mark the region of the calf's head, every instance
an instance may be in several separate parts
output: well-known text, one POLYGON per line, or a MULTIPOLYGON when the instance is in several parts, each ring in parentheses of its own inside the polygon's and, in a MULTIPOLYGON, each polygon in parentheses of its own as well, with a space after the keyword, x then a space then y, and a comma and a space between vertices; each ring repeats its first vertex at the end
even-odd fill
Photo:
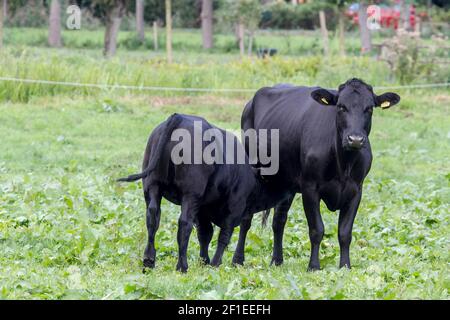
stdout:
POLYGON ((386 109, 396 104, 400 101, 400 97, 396 93, 389 92, 379 95, 374 94, 372 87, 361 80, 357 79, 352 79, 340 85, 338 91, 332 91, 321 88, 313 91, 310 96, 320 104, 337 109, 336 116, 336 126, 340 140, 344 149, 360 149, 367 142, 371 127, 372 113, 377 106, 386 109))

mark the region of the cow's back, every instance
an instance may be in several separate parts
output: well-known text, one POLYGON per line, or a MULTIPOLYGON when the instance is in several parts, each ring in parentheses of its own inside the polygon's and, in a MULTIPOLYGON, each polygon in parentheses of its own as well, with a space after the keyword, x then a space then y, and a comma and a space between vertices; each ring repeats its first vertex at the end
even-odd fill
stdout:
POLYGON ((279 129, 279 140, 280 171, 274 178, 287 184, 297 184, 297 180, 302 174, 302 163, 307 155, 313 153, 319 154, 329 152, 334 142, 336 132, 335 127, 336 107, 321 105, 311 98, 311 92, 319 87, 306 87, 286 85, 280 85, 272 87, 268 87, 258 90, 254 97, 247 105, 242 116, 241 122, 243 130, 254 129, 258 130, 263 129, 279 129))

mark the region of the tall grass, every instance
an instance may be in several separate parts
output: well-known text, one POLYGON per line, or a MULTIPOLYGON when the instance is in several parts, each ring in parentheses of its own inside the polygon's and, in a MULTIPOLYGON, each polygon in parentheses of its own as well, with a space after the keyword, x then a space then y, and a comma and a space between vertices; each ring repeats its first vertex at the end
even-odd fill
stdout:
MULTIPOLYGON (((384 63, 374 61, 370 58, 353 57, 325 59, 318 56, 311 56, 299 58, 292 57, 264 59, 249 58, 242 60, 232 55, 200 54, 185 54, 179 51, 176 55, 176 61, 184 61, 167 64, 161 55, 148 56, 142 53, 122 53, 112 59, 107 60, 102 57, 100 52, 88 50, 56 50, 41 48, 19 47, 8 47, 0 53, 0 76, 56 81, 101 84, 115 84, 139 86, 163 86, 187 88, 257 88, 282 82, 287 82, 302 85, 317 85, 335 87, 350 77, 360 77, 375 85, 382 85, 390 82, 388 69, 384 63)), ((28 101, 31 96, 49 96, 62 94, 73 95, 95 95, 106 91, 98 88, 72 87, 46 84, 32 84, 0 81, 0 100, 28 101)))
MULTIPOLYGON (((311 31, 264 31, 256 34, 253 44, 253 49, 264 48, 276 48, 281 55, 316 55, 322 53, 321 37, 319 32, 311 31)), ((62 30, 62 39, 64 47, 74 49, 94 49, 99 50, 103 49, 104 29, 90 30, 81 30, 62 30)), ((21 45, 47 47, 48 30, 44 28, 4 28, 4 41, 6 45, 21 45)), ((199 53, 203 52, 200 29, 175 29, 173 35, 173 46, 174 50, 186 51, 199 53)), ((146 40, 143 44, 138 40, 134 31, 121 31, 118 36, 118 45, 119 49, 142 51, 153 51, 153 31, 149 28, 146 33, 146 40)), ((238 53, 239 49, 234 34, 230 33, 216 33, 214 37, 214 48, 208 52, 212 53, 238 53)), ((346 45, 348 54, 355 55, 360 53, 360 41, 358 35, 348 34, 346 45)), ((160 48, 165 48, 165 29, 160 27, 158 39, 160 48)), ((338 40, 331 37, 330 45, 332 52, 338 53, 338 40)))

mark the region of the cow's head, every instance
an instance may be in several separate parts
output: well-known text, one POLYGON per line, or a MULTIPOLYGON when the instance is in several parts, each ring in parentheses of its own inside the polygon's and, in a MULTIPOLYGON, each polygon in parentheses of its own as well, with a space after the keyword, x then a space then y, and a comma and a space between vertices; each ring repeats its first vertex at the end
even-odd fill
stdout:
POLYGON ((330 91, 322 88, 315 90, 311 93, 311 97, 320 104, 332 107, 337 108, 336 117, 336 127, 344 149, 359 149, 367 142, 371 127, 372 112, 377 106, 386 109, 398 103, 401 99, 397 94, 389 92, 379 95, 374 94, 372 87, 361 80, 357 79, 352 79, 339 86, 338 91, 330 91))

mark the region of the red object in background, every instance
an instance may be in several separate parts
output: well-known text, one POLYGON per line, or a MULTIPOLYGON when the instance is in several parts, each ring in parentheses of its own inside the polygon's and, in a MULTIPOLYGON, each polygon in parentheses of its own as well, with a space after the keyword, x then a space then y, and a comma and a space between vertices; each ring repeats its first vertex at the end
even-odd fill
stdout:
MULTIPOLYGON (((384 6, 380 6, 380 20, 379 22, 381 27, 387 28, 391 28, 397 29, 399 25, 400 19, 400 11, 398 6, 390 7, 384 6)), ((359 20, 358 19, 358 10, 355 10, 355 7, 352 5, 346 12, 347 17, 351 19, 353 24, 358 25, 359 20)), ((409 12, 409 21, 410 27, 414 29, 416 22, 416 10, 413 4, 412 6, 411 4, 409 12)), ((373 13, 369 12, 369 16, 373 15, 373 13)))

